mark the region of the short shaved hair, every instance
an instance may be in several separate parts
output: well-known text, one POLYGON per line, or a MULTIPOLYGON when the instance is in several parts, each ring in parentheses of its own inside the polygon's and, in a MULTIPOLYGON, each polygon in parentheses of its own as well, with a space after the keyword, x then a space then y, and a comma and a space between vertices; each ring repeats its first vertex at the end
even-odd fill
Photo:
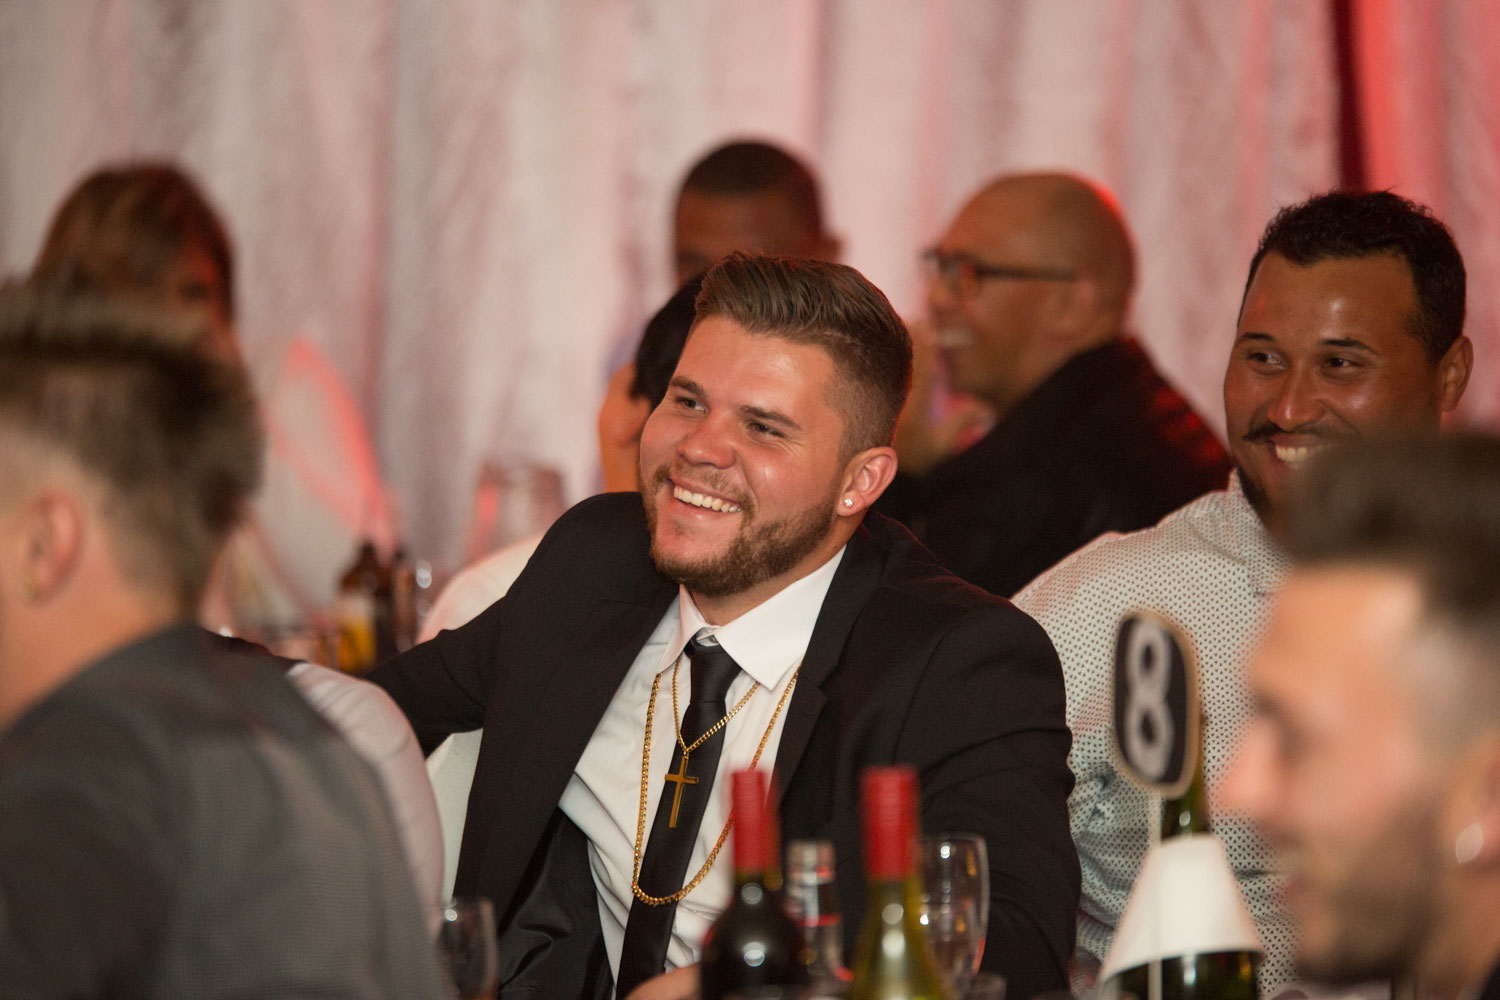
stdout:
POLYGON ((706 274, 696 304, 695 325, 711 315, 731 319, 752 334, 763 334, 818 347, 831 356, 839 379, 841 398, 834 401, 844 420, 842 447, 845 459, 866 448, 891 444, 895 425, 910 389, 912 373, 912 346, 907 330, 882 292, 853 268, 830 262, 732 253, 706 274))
POLYGON ((103 492, 100 514, 122 571, 131 582, 172 597, 184 613, 199 603, 216 557, 261 480, 264 438, 248 377, 241 364, 208 355, 190 337, 153 314, 84 296, 17 289, 0 293, 0 442, 5 465, 0 490, 18 496, 52 459, 68 461, 103 492))

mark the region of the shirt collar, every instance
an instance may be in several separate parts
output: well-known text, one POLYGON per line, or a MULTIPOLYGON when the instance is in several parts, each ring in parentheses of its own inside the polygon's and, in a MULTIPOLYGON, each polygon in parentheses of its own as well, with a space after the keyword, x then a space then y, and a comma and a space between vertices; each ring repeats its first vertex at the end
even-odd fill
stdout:
POLYGON ((799 663, 806 650, 823 603, 845 549, 841 549, 817 569, 788 585, 770 598, 725 625, 715 626, 706 623, 685 587, 679 587, 679 632, 671 647, 674 660, 693 636, 704 629, 731 655, 742 670, 762 686, 772 689, 799 663))

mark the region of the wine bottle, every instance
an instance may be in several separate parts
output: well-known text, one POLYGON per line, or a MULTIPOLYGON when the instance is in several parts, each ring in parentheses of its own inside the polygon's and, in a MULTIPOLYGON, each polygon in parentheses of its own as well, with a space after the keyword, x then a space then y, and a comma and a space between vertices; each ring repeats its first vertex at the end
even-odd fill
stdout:
POLYGON ((826 840, 794 840, 787 847, 786 895, 787 909, 800 930, 802 947, 799 959, 807 967, 810 997, 814 1000, 843 996, 849 989, 850 974, 843 964, 842 919, 833 877, 834 859, 832 843, 826 840))
POLYGON ((805 987, 807 971, 799 960, 802 939, 782 903, 776 845, 778 838, 767 797, 767 784, 763 770, 736 771, 732 778, 733 824, 734 894, 729 905, 713 924, 704 942, 700 967, 701 1000, 718 1000, 730 994, 765 987, 805 987))
POLYGON ((865 844, 864 859, 867 888, 866 909, 858 940, 849 1000, 953 1000, 955 994, 939 972, 920 921, 921 903, 915 862, 918 835, 916 814, 917 784, 915 770, 905 766, 869 768, 862 777, 862 812, 865 844))
MULTIPOLYGON (((1117 978, 1121 1000, 1133 995, 1139 1000, 1155 1000, 1150 985, 1154 966, 1160 969, 1160 1000, 1255 1000, 1257 993, 1255 958, 1248 950, 1187 955, 1145 964, 1121 972, 1117 978)), ((1204 792, 1201 741, 1197 766, 1190 784, 1182 795, 1163 802, 1161 834, 1164 840, 1209 833, 1209 825, 1204 792)))
POLYGON ((418 628, 417 607, 417 576, 416 567, 402 544, 398 544, 394 551, 388 568, 391 596, 391 628, 394 652, 403 652, 411 648, 415 643, 418 628))

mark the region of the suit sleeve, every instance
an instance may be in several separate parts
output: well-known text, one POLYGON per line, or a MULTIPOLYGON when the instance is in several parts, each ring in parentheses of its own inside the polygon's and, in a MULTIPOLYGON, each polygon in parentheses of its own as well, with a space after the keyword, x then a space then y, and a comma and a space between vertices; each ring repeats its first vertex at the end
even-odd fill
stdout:
MULTIPOLYGON (((447 736, 482 728, 490 693, 503 666, 499 643, 512 613, 507 593, 471 620, 452 630, 446 630, 379 665, 367 678, 385 690, 402 710, 417 736, 424 754, 430 754, 447 736)), ((543 538, 513 586, 524 590, 530 576, 556 545, 557 525, 543 538)))
POLYGON ((981 834, 987 843, 990 872, 990 913, 983 967, 1006 976, 1010 996, 1025 997, 1067 985, 1066 966, 1072 950, 1080 884, 1079 864, 1069 830, 1067 802, 1073 779, 1066 762, 1071 738, 1064 719, 1064 686, 1057 656, 1039 625, 1013 608, 992 606, 970 613, 939 641, 916 692, 909 725, 904 727, 901 756, 919 762, 923 790, 922 827, 925 833, 968 832, 981 834))

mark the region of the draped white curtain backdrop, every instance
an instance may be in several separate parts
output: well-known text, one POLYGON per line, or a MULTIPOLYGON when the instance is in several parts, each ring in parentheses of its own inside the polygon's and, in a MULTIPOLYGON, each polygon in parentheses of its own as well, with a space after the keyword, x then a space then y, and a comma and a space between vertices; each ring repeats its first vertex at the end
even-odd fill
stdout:
POLYGON ((1441 3, 1416 4, 1395 0, 1357 0, 1352 10, 1365 142, 1366 183, 1427 203, 1451 226, 1469 272, 1467 332, 1476 345, 1476 367, 1459 416, 1470 422, 1493 426, 1500 423, 1500 240, 1500 6, 1489 0, 1445 0, 1441 3))
POLYGON ((1260 229, 1276 207, 1335 184, 1337 123, 1331 19, 1325 4, 1278 0, 610 0, 0 0, 0 269, 28 268, 56 202, 84 174, 106 160, 169 156, 196 172, 227 216, 239 246, 240 336, 262 377, 297 332, 308 335, 333 358, 365 410, 416 552, 451 561, 459 555, 478 467, 489 456, 558 466, 572 500, 595 488, 594 416, 610 364, 628 350, 642 320, 668 292, 668 213, 681 172, 707 148, 733 135, 769 137, 804 155, 822 171, 831 226, 845 238, 845 254, 911 316, 922 310, 916 258, 978 184, 999 172, 1058 166, 1097 176, 1120 194, 1143 256, 1136 328, 1160 362, 1215 425, 1223 425, 1218 389, 1247 262, 1260 229))

